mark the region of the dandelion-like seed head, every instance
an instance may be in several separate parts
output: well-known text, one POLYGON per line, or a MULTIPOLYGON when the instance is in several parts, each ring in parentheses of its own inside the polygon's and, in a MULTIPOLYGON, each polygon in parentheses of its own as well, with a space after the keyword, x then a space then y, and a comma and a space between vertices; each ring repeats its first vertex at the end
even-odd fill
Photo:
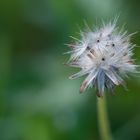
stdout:
POLYGON ((120 30, 120 32, 116 26, 116 22, 111 22, 107 24, 103 24, 103 26, 98 29, 94 31, 90 30, 87 31, 89 32, 81 32, 81 38, 80 40, 76 38, 72 37, 75 41, 75 44, 69 44, 69 46, 72 50, 67 53, 71 54, 70 60, 68 61, 68 65, 72 67, 76 67, 82 69, 77 73, 69 77, 70 79, 74 79, 82 76, 85 75, 87 76, 83 82, 80 87, 80 92, 84 92, 85 91, 87 87, 93 86, 97 89, 97 94, 99 97, 103 96, 106 88, 110 93, 114 93, 113 92, 114 87, 120 85, 124 85, 125 83, 123 79, 126 76, 130 73, 132 73, 136 72, 136 67, 138 66, 134 64, 134 60, 132 59, 133 53, 134 44, 130 43, 130 38, 133 34, 126 34, 128 33, 120 30))

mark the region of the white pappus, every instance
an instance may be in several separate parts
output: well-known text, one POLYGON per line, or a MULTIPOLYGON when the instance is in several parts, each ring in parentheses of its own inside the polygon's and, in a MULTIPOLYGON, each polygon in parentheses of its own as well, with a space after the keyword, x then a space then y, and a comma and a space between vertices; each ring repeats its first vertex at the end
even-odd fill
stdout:
POLYGON ((111 93, 113 93, 113 90, 115 86, 119 85, 123 85, 125 84, 123 78, 129 74, 130 73, 135 73, 137 65, 134 64, 134 59, 132 59, 133 53, 133 49, 135 46, 134 44, 130 43, 130 37, 134 34, 127 34, 127 32, 121 31, 120 32, 116 26, 116 22, 109 22, 108 24, 104 24, 99 28, 94 31, 90 30, 86 32, 81 32, 81 38, 80 40, 73 37, 71 37, 75 40, 75 44, 70 44, 68 45, 72 50, 67 53, 70 53, 71 55, 70 59, 67 64, 72 67, 76 67, 82 69, 77 73, 69 77, 71 79, 77 78, 83 76, 83 75, 87 75, 87 76, 81 85, 80 89, 80 93, 85 91, 87 87, 93 86, 96 88, 97 92, 97 96, 102 97, 105 91, 105 89, 111 93))

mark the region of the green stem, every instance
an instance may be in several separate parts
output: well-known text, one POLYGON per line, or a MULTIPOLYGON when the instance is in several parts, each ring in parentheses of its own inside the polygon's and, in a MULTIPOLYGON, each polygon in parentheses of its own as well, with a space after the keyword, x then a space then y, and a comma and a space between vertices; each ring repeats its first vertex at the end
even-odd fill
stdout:
POLYGON ((105 96, 102 98, 98 98, 97 100, 97 104, 98 118, 99 129, 101 140, 112 140, 112 136, 111 135, 109 123, 107 112, 106 105, 106 100, 105 96))

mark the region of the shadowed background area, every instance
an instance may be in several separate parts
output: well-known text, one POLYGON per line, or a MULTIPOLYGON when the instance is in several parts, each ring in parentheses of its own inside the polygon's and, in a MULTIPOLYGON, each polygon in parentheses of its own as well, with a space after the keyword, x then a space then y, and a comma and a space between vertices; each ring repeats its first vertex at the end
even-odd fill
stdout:
MULTIPOLYGON (((126 28, 130 33, 140 30, 140 8, 140 1, 136 0, 54 0, 1 0, 0 3, 0 140, 100 140, 97 121, 96 98, 97 98, 93 89, 90 89, 83 94, 79 94, 79 87, 84 77, 74 80, 68 80, 68 76, 77 71, 73 68, 69 68, 61 64, 67 61, 70 56, 62 54, 69 49, 63 44, 72 42, 70 36, 78 37, 79 28, 85 29, 84 20, 86 20, 89 26, 94 28, 94 24, 98 25, 103 20, 108 21, 118 15, 120 15, 118 23, 121 27, 124 23, 126 28)), ((121 87, 116 88, 116 96, 110 96, 107 92, 107 104, 112 134, 115 140, 136 140, 140 139, 140 108, 139 110, 140 102, 140 79, 138 76, 134 76, 127 80, 127 84, 128 90, 125 90, 121 87)), ((135 48, 134 55, 137 64, 140 64, 140 48, 135 48)), ((140 33, 138 33, 131 38, 133 43, 140 45, 140 33)))

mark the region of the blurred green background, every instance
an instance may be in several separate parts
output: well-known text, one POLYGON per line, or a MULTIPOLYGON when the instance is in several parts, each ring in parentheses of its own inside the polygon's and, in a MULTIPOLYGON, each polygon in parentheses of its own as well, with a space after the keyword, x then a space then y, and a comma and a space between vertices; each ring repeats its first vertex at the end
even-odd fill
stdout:
MULTIPOLYGON (((125 27, 130 33, 132 32, 139 31, 140 27, 140 0, 1 0, 0 3, 0 140, 100 140, 97 121, 96 96, 93 89, 90 89, 83 94, 79 94, 79 87, 84 77, 72 81, 68 79, 68 76, 76 72, 76 69, 67 67, 61 64, 67 61, 70 56, 62 54, 69 49, 63 44, 71 42, 70 35, 74 36, 78 36, 79 28, 84 29, 85 26, 83 22, 85 19, 91 28, 94 24, 98 25, 101 20, 109 21, 117 15, 121 15, 118 21, 118 25, 126 24, 125 27)), ((127 80, 128 92, 121 87, 116 88, 116 96, 110 96, 107 92, 107 104, 112 134, 115 140, 140 140, 140 79, 137 75, 127 80)), ((134 52, 137 64, 140 64, 140 49, 136 48, 134 52)), ((138 45, 140 44, 140 33, 138 33, 132 38, 132 42, 138 45)))

